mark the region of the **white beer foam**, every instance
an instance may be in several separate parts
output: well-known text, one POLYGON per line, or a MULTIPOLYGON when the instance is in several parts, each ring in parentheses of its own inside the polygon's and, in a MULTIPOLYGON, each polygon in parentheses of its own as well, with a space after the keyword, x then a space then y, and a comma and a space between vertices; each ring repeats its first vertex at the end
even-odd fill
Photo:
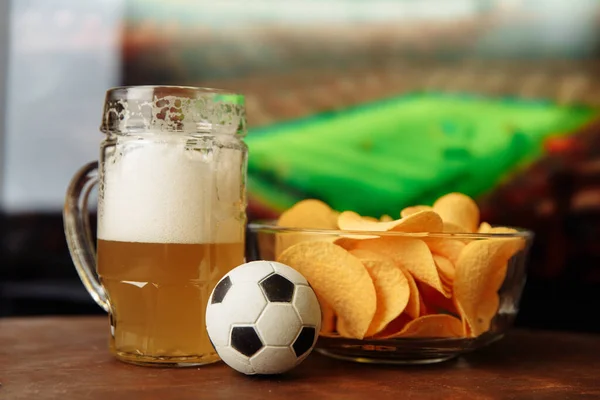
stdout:
POLYGON ((103 167, 103 185, 100 189, 99 204, 98 237, 104 240, 152 243, 229 243, 243 241, 244 221, 242 214, 245 204, 241 200, 242 176, 241 172, 242 154, 239 150, 211 146, 213 152, 204 152, 186 148, 186 141, 183 137, 162 142, 138 141, 123 138, 115 147, 115 155, 107 155, 103 167))

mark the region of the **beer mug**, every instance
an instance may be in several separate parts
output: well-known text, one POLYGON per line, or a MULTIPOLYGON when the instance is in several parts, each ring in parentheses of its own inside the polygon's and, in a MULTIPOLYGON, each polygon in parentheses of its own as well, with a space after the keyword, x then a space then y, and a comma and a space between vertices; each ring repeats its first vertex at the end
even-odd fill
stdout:
POLYGON ((73 178, 67 192, 64 214, 65 233, 74 264, 83 283, 93 298, 110 316, 110 351, 121 361, 144 365, 190 366, 210 363, 219 360, 205 329, 205 310, 210 293, 221 277, 244 261, 247 149, 242 139, 246 132, 244 96, 217 90, 186 87, 143 86, 110 89, 106 95, 101 130, 106 136, 101 145, 100 159, 83 167, 73 178), (87 212, 90 192, 97 183, 98 187, 97 248, 95 252, 87 212))

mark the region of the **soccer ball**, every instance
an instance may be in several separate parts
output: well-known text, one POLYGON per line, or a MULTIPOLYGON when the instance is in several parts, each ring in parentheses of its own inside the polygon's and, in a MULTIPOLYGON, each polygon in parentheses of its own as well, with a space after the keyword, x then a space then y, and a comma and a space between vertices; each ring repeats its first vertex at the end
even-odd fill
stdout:
POLYGON ((222 278, 215 287, 209 299, 206 312, 206 320, 207 330, 212 343, 222 360, 231 367, 245 374, 275 374, 282 373, 296 366, 306 358, 316 343, 321 323, 321 313, 317 297, 305 278, 297 271, 281 263, 264 261, 254 261, 235 268, 222 278))

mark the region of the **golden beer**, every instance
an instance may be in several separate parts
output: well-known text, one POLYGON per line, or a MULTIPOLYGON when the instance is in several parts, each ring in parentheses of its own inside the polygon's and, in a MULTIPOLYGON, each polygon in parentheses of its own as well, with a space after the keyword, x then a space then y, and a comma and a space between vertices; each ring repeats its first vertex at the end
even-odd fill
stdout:
POLYGON ((216 361, 218 358, 208 338, 205 327, 205 310, 210 293, 220 278, 234 267, 244 262, 244 243, 188 244, 126 242, 98 240, 98 272, 112 307, 112 320, 111 351, 119 358, 129 362, 205 363, 216 361))

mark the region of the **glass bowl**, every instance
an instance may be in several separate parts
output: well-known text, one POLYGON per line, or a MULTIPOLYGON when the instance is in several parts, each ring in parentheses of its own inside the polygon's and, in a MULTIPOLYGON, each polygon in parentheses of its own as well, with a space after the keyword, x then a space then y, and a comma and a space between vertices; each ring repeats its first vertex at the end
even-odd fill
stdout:
MULTIPOLYGON (((449 267, 437 269, 443 289, 436 290, 417 277, 414 281, 417 289, 419 302, 419 314, 408 315, 406 310, 385 325, 384 329, 373 335, 358 338, 338 333, 339 318, 323 311, 324 318, 316 351, 331 357, 365 363, 418 364, 441 362, 482 347, 502 338, 513 323, 518 312, 518 306, 526 278, 527 253, 533 238, 532 232, 520 229, 510 230, 502 229, 500 233, 415 233, 351 231, 279 227, 275 221, 250 223, 247 241, 247 261, 261 260, 280 261, 282 252, 294 245, 305 242, 328 242, 354 253, 354 249, 385 241, 391 244, 391 249, 402 246, 407 242, 424 242, 428 247, 437 267, 440 256, 452 261, 453 273, 449 267), (445 322, 437 326, 435 321, 449 321, 453 322, 446 327, 445 322), (427 325, 420 324, 427 319, 427 325)), ((407 260, 400 257, 393 260, 406 275, 415 275, 404 267, 407 260)), ((321 301, 324 296, 307 276, 321 301)), ((377 308, 381 302, 377 292, 377 308)), ((352 293, 358 298, 364 293, 352 293)))

